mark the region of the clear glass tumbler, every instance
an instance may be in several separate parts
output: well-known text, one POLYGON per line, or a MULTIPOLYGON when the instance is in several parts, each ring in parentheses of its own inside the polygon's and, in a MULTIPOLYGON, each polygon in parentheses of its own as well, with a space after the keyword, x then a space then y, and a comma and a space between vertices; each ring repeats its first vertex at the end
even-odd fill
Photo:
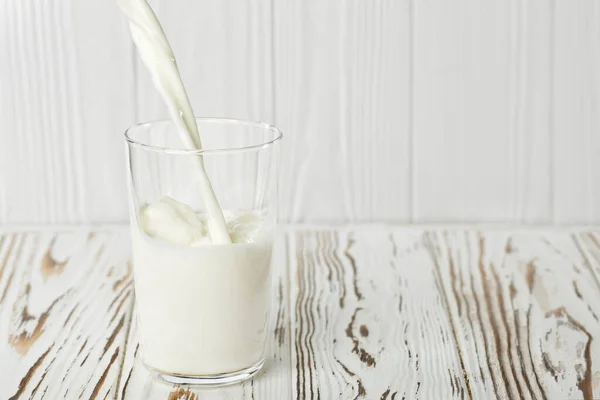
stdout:
POLYGON ((281 132, 269 124, 229 119, 197 118, 203 150, 185 150, 174 124, 168 120, 141 124, 130 128, 125 135, 128 146, 132 251, 138 330, 142 362, 159 377, 169 382, 213 385, 237 382, 252 376, 263 366, 270 311, 272 246, 277 214, 277 183, 281 132), (232 244, 213 244, 210 235, 208 211, 198 181, 198 167, 203 164, 222 209, 232 244))

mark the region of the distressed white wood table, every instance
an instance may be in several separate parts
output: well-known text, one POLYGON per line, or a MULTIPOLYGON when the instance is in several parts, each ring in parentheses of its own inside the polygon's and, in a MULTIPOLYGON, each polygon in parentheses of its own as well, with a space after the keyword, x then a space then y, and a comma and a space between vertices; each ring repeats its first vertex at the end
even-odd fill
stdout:
POLYGON ((267 365, 256 378, 242 385, 206 390, 167 385, 153 379, 136 360, 138 347, 132 315, 134 302, 127 227, 70 228, 34 230, 5 228, 0 235, 0 399, 297 399, 531 399, 600 399, 600 235, 586 231, 431 229, 374 226, 350 227, 286 228, 277 241, 272 330, 267 365))

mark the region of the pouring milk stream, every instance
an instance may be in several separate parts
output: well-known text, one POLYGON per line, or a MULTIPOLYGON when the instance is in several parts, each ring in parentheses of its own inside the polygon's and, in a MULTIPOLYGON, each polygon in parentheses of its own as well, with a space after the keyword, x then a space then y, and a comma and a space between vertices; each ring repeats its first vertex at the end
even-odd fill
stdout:
MULTIPOLYGON (((190 149, 201 149, 201 142, 200 137, 190 102, 181 78, 173 52, 160 24, 156 16, 146 0, 114 0, 128 18, 132 37, 143 61, 150 72, 156 87, 165 101, 172 119, 178 128, 183 144, 190 149)), ((222 211, 204 167, 202 158, 194 157, 195 170, 203 199, 208 211, 209 223, 209 230, 213 243, 232 243, 227 231, 222 211)))

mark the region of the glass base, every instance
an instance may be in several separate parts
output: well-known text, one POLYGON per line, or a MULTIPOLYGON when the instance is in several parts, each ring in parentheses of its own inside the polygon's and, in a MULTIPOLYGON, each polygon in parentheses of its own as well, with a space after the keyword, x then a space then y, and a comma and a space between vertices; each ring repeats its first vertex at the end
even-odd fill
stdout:
POLYGON ((233 384, 241 382, 250 378, 257 374, 264 364, 265 359, 261 359, 260 361, 245 369, 233 372, 214 375, 194 376, 189 376, 174 374, 170 374, 155 370, 148 366, 145 366, 159 379, 172 384, 179 384, 205 386, 220 386, 233 384))

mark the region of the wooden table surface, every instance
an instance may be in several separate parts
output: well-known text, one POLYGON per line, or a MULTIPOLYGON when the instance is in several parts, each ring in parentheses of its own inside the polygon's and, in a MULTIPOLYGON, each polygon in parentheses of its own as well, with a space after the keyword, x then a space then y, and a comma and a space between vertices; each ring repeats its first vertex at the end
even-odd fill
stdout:
POLYGON ((350 226, 325 228, 284 228, 276 246, 273 314, 267 365, 253 381, 225 388, 204 390, 167 385, 153 379, 136 360, 138 348, 133 314, 134 302, 127 227, 17 229, 1 231, 0 240, 0 399, 329 399, 600 399, 600 235, 583 231, 439 229, 373 226, 350 226))

